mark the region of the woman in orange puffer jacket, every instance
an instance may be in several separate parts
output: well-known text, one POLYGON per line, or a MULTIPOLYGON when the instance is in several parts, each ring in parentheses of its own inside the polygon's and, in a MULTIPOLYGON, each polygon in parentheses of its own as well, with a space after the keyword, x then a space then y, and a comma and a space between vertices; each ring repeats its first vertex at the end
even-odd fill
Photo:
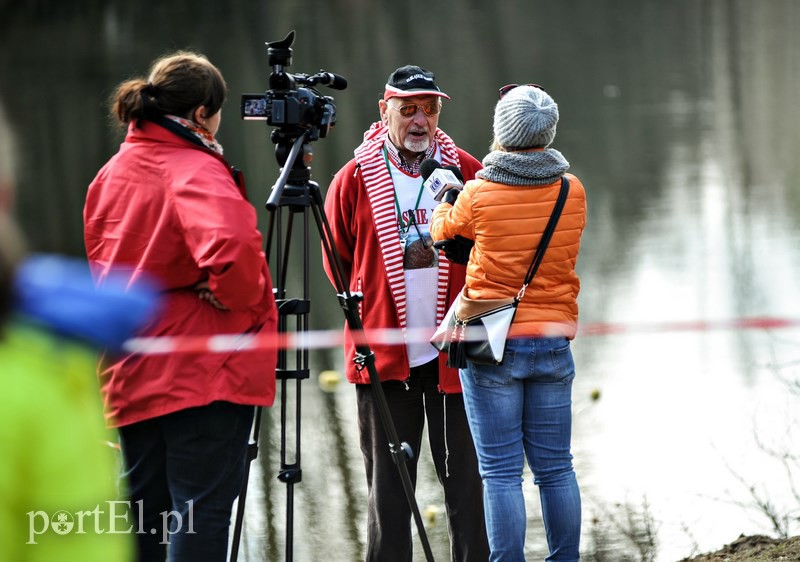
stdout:
POLYGON ((561 153, 549 147, 555 136, 559 108, 541 87, 512 85, 502 88, 494 115, 494 143, 492 152, 483 159, 484 168, 460 191, 450 190, 435 211, 430 229, 434 241, 464 238, 474 242, 467 267, 466 292, 471 299, 497 299, 517 295, 559 194, 562 175, 570 182, 568 199, 539 269, 520 302, 501 365, 480 365, 469 361, 460 374, 468 418, 478 454, 483 483, 487 530, 491 549, 490 561, 524 561, 526 518, 521 482, 526 456, 539 490, 550 555, 546 560, 578 560, 581 519, 581 500, 571 456, 571 391, 575 373, 570 344, 577 330, 579 280, 575 270, 586 214, 585 190, 576 176, 566 173, 569 165, 561 153))

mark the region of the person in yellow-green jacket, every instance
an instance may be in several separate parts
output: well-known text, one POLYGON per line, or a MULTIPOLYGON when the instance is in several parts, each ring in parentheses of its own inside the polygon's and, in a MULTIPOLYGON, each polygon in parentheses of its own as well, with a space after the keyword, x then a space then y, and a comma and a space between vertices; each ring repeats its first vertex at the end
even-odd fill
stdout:
POLYGON ((155 312, 155 291, 148 290, 127 291, 121 282, 95 290, 87 264, 53 256, 24 257, 22 240, 10 212, 13 185, 11 135, 0 106, 0 561, 125 562, 133 558, 135 524, 127 514, 130 507, 118 487, 118 453, 110 444, 117 438, 106 429, 96 375, 98 350, 116 348, 155 312))

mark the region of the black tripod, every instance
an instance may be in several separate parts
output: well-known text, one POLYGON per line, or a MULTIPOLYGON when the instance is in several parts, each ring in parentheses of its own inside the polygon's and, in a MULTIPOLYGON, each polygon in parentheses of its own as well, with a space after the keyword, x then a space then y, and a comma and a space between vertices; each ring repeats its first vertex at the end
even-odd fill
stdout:
MULTIPOLYGON (((358 310, 358 304, 363 295, 350 293, 341 258, 333 242, 330 226, 324 213, 324 203, 318 184, 310 180, 310 169, 305 163, 312 155, 307 131, 296 134, 277 129, 273 133, 278 161, 283 164, 280 175, 266 204, 270 217, 265 251, 268 261, 274 235, 276 239, 277 256, 274 264, 276 273, 274 281, 278 316, 278 333, 288 332, 288 317, 295 317, 297 332, 308 332, 308 315, 310 311, 309 284, 309 226, 308 209, 310 209, 320 235, 323 249, 333 270, 335 289, 349 328, 356 335, 364 333, 358 310), (286 293, 289 252, 293 222, 296 214, 302 214, 303 242, 303 298, 288 298, 286 293), (284 229, 284 211, 288 211, 288 219, 284 229)), ((302 480, 300 446, 300 382, 309 377, 308 348, 294 350, 294 369, 287 366, 288 350, 279 348, 276 375, 281 384, 281 443, 279 480, 287 484, 286 541, 286 562, 293 561, 293 515, 294 485, 302 480), (296 382, 294 462, 287 462, 286 440, 286 395, 288 383, 292 380, 296 382)), ((393 459, 397 466, 427 560, 433 562, 433 557, 415 497, 406 462, 414 453, 408 443, 400 443, 374 363, 374 355, 362 337, 357 337, 355 361, 361 369, 367 369, 393 459)), ((251 462, 257 457, 261 412, 258 407, 255 418, 252 439, 249 445, 243 485, 239 497, 230 561, 237 560, 251 462)))

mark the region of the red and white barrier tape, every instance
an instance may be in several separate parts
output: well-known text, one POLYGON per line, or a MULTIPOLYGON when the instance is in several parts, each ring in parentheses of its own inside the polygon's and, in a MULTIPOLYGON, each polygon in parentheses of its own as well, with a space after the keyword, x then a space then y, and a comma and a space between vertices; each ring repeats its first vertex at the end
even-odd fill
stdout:
MULTIPOLYGON (((202 336, 179 336, 144 338, 133 338, 126 341, 124 347, 126 352, 149 355, 173 353, 182 353, 246 351, 271 348, 286 349, 320 349, 341 346, 344 340, 343 329, 300 332, 202 336)), ((693 331, 760 329, 781 329, 800 326, 800 319, 765 317, 752 317, 727 320, 648 323, 604 323, 600 322, 581 324, 577 336, 601 336, 627 334, 644 334, 693 331)), ((418 330, 378 329, 353 333, 356 344, 404 345, 408 342, 427 342, 431 336, 431 329, 418 330)))
POLYGON ((654 323, 636 323, 620 324, 599 322, 582 325, 579 330, 578 335, 583 336, 624 334, 633 333, 638 334, 667 332, 760 329, 780 329, 800 326, 800 319, 792 318, 760 317, 746 317, 726 320, 694 321, 678 321, 654 323))

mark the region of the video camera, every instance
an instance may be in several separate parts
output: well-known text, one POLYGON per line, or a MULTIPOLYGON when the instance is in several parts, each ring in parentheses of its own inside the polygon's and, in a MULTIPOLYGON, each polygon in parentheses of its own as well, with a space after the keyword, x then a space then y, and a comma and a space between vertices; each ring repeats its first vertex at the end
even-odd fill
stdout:
POLYGON ((266 120, 269 125, 278 127, 273 133, 273 142, 290 140, 306 133, 308 142, 326 137, 336 122, 336 108, 332 97, 322 95, 313 88, 318 84, 324 85, 334 89, 343 90, 347 85, 346 79, 338 75, 322 70, 314 75, 287 73, 284 68, 290 66, 292 49, 290 47, 294 40, 295 31, 290 31, 286 38, 280 41, 266 43, 268 47, 268 58, 272 71, 269 80, 270 89, 264 94, 241 94, 241 117, 245 120, 266 120))

